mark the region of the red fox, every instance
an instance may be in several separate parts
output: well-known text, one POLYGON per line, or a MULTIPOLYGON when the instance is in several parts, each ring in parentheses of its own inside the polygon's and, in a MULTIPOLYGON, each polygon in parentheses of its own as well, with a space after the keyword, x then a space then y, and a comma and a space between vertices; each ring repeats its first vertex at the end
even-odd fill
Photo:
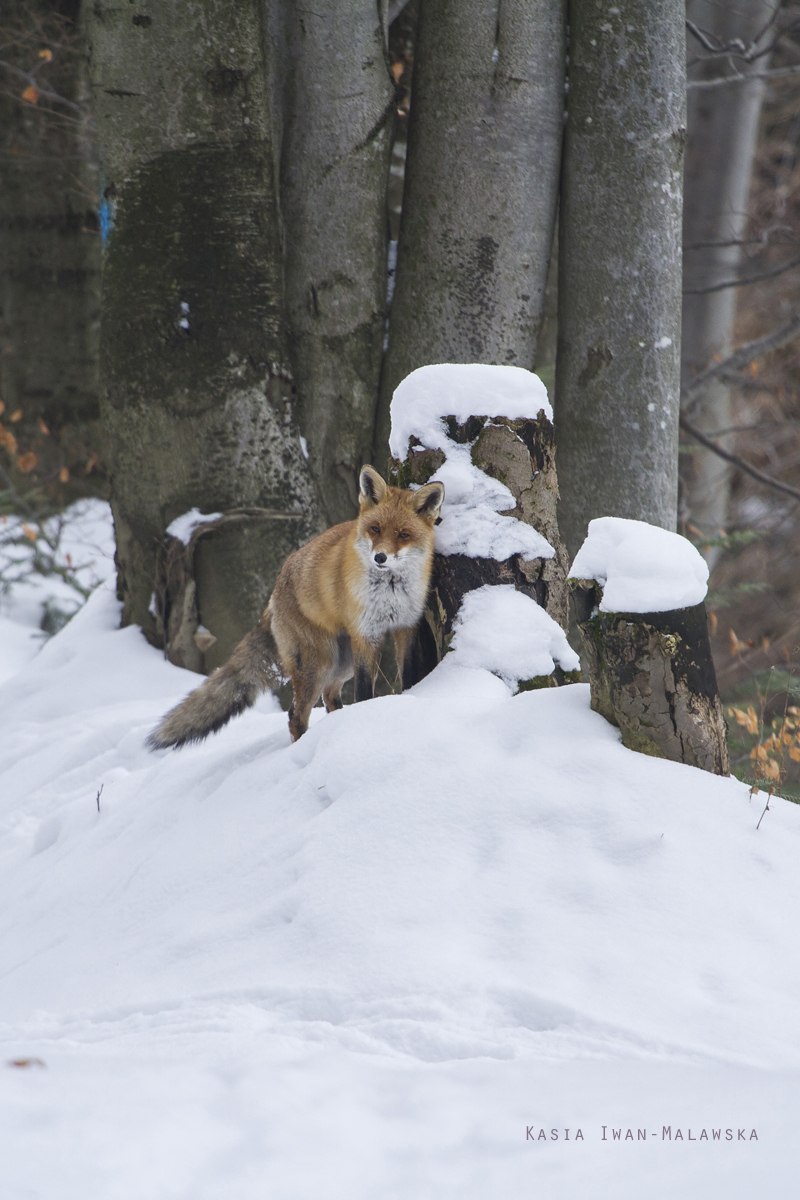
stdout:
POLYGON ((204 683, 167 714, 147 740, 151 749, 174 747, 202 739, 253 704, 260 692, 283 683, 275 664, 280 661, 294 688, 288 728, 294 741, 307 730, 310 711, 321 694, 328 712, 342 707, 342 684, 354 676, 355 701, 372 698, 383 637, 392 632, 403 686, 412 684, 414 634, 427 598, 433 557, 434 525, 444 498, 444 485, 434 481, 413 492, 390 487, 372 466, 364 466, 360 474, 359 518, 333 527, 288 556, 259 624, 236 647, 227 663, 213 672, 204 683))

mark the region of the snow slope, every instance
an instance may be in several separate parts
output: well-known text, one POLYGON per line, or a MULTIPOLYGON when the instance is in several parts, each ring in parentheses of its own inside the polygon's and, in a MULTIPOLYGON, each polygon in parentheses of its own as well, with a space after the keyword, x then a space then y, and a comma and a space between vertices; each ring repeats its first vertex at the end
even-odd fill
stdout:
POLYGON ((119 605, 105 585, 27 667, 0 686, 0 1061, 29 1060, 29 1066, 0 1065, 0 1195, 5 1200, 449 1200, 719 1197, 795 1196, 798 1160, 800 809, 776 799, 756 831, 763 804, 740 783, 626 751, 580 685, 516 695, 489 671, 446 662, 411 692, 322 715, 295 746, 270 697, 202 746, 150 755, 142 742, 159 716, 198 681, 150 648, 136 628, 118 629, 119 605))

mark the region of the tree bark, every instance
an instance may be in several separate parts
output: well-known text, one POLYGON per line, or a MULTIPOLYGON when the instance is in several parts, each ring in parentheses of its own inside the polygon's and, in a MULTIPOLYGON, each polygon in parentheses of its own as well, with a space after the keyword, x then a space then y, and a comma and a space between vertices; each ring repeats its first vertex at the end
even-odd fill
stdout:
POLYGON ((281 199, 286 241, 286 307, 301 426, 308 443, 312 471, 319 484, 323 507, 329 524, 352 518, 357 509, 359 467, 370 459, 386 316, 387 241, 386 193, 394 118, 394 90, 386 58, 386 3, 369 6, 357 0, 324 0, 309 7, 297 5, 290 11, 284 86, 285 121, 282 154, 281 199))
POLYGON ((565 11, 561 0, 429 0, 421 6, 416 48, 405 185, 398 254, 396 287, 391 310, 388 348, 382 378, 375 453, 379 463, 388 443, 390 399, 396 386, 413 368, 437 362, 474 362, 533 366, 555 216, 561 146, 565 57, 565 11))
POLYGON ((572 581, 584 660, 590 684, 592 709, 620 728, 623 744, 632 750, 701 768, 715 774, 730 774, 725 722, 710 650, 704 602, 687 609, 647 614, 604 613, 597 609, 603 593, 594 581, 572 581))
MULTIPOLYGON (((689 90, 684 223, 686 254, 685 286, 690 289, 735 278, 742 256, 740 243, 747 228, 747 205, 765 81, 756 79, 719 88, 689 90)), ((718 357, 725 358, 731 353, 737 289, 729 288, 711 293, 685 296, 683 309, 682 372, 684 384, 718 357)), ((730 491, 731 467, 708 450, 693 445, 682 472, 682 505, 688 518, 705 534, 713 535, 726 524, 730 491)), ((764 28, 774 7, 763 0, 749 0, 730 7, 703 0, 690 0, 686 13, 697 26, 727 43, 741 37, 746 45, 764 28)), ((686 406, 693 424, 703 432, 722 431, 731 425, 730 385, 714 379, 686 406)), ((717 57, 699 62, 691 71, 692 79, 709 79, 733 72, 730 59, 717 57)), ((736 59, 735 72, 746 76, 769 66, 768 55, 748 64, 736 59)), ((695 38, 689 34, 689 48, 700 55, 705 53, 695 38)), ((714 548, 706 553, 711 561, 719 552, 714 548)), ((770 29, 762 41, 775 36, 770 29)))
POLYGON ((640 519, 671 529, 676 525, 680 347, 682 158, 685 135, 685 54, 683 8, 672 0, 622 0, 612 9, 593 0, 571 0, 569 91, 559 225, 560 249, 557 370, 555 411, 562 501, 560 524, 570 555, 577 553, 591 518, 608 515, 640 519))
MULTIPOLYGON (((566 630, 568 611, 566 580, 568 561, 559 534, 556 516, 558 486, 555 464, 554 427, 542 411, 537 420, 474 416, 462 425, 453 416, 445 417, 451 441, 472 445, 471 458, 474 465, 506 485, 515 499, 515 507, 506 514, 534 527, 555 549, 554 557, 525 560, 520 554, 503 561, 456 554, 435 553, 429 598, 417 641, 417 678, 423 677, 441 660, 451 640, 455 618, 465 593, 487 584, 511 584, 535 600, 566 630)), ((419 443, 413 438, 404 461, 390 460, 389 480, 394 486, 407 487, 427 483, 445 460, 441 451, 419 448, 419 443)))
MULTIPOLYGON (((18 445, 7 461, 19 486, 26 487, 52 477, 64 466, 78 479, 71 492, 91 490, 96 477, 84 474, 87 462, 102 450, 98 400, 98 346, 100 283, 100 240, 97 219, 97 171, 87 113, 42 101, 36 104, 21 99, 27 82, 5 69, 0 69, 0 391, 5 407, 4 419, 21 410, 22 416, 10 426, 18 445), (14 471, 20 458, 25 472, 14 471)), ((65 7, 76 17, 79 4, 66 6, 54 0, 30 0, 23 6, 10 0, 0 0, 0 25, 5 43, 0 58, 25 73, 38 66, 41 90, 53 90, 80 109, 86 102, 85 58, 71 22, 64 19, 65 7), (42 46, 54 56, 51 66, 37 56, 42 46)))

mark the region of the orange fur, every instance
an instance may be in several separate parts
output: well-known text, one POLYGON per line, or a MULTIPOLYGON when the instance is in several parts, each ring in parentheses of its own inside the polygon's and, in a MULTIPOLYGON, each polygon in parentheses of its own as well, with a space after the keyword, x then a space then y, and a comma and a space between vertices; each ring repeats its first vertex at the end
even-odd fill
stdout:
POLYGON ((306 731, 311 709, 321 694, 328 711, 341 707, 341 690, 345 681, 355 674, 355 700, 372 697, 382 640, 391 631, 403 684, 413 682, 410 660, 414 631, 425 605, 433 559, 434 525, 445 493, 441 483, 431 483, 415 492, 389 487, 373 467, 365 466, 360 473, 359 518, 333 527, 290 555, 283 567, 259 626, 236 648, 231 659, 164 719, 149 739, 152 746, 180 745, 203 737, 253 701, 260 690, 274 682, 268 668, 258 660, 277 653, 293 685, 293 701, 288 720, 294 741, 306 731))

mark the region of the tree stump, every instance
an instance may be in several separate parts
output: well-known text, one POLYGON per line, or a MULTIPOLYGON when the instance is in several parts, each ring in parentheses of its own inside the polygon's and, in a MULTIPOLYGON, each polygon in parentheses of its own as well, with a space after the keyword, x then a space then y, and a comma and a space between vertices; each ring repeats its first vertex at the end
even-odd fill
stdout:
MULTIPOLYGON (((518 553, 505 560, 469 557, 462 554, 435 554, 428 603, 419 629, 412 672, 416 680, 425 676, 443 658, 452 636, 454 619, 465 594, 486 584, 511 584, 535 600, 565 630, 568 618, 567 555, 559 534, 556 512, 558 496, 553 425, 541 409, 536 420, 475 416, 460 424, 452 415, 444 418, 451 441, 471 445, 471 462, 481 470, 504 484, 511 492, 516 505, 502 514, 530 525, 545 538, 555 550, 554 557, 525 560, 518 553)), ((427 483, 446 460, 443 451, 425 448, 415 437, 411 439, 405 460, 390 459, 388 477, 391 484, 404 488, 427 483)), ((558 667, 553 682, 563 682, 564 676, 558 667)))
POLYGON ((704 601, 690 608, 651 613, 606 613, 599 610, 603 589, 593 580, 570 580, 591 690, 591 707, 621 730, 623 744, 631 750, 697 767, 715 774, 728 775, 730 770, 725 724, 710 647, 704 601))

